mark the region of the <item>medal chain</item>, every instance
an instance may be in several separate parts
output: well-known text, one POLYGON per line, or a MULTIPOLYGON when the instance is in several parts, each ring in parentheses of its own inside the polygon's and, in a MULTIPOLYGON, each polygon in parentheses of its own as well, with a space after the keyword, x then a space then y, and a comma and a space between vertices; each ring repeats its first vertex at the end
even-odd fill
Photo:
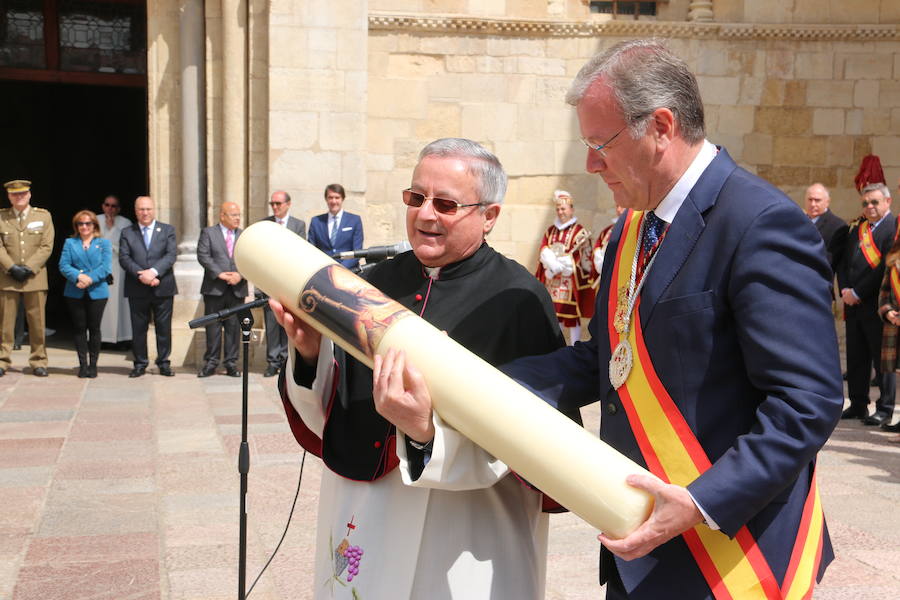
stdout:
POLYGON ((646 219, 642 219, 640 232, 633 259, 629 284, 627 300, 627 310, 622 338, 627 340, 633 312, 636 301, 647 278, 647 276, 659 253, 659 247, 657 246, 653 255, 644 270, 639 284, 636 280, 637 278, 637 270, 639 257, 642 246, 646 228, 646 219))

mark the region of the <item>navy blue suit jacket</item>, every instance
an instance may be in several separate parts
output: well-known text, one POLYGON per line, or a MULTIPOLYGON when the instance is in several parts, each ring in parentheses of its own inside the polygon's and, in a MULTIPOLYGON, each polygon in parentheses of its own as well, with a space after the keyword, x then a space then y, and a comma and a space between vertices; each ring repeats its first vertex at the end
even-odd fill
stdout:
POLYGON ((156 221, 149 248, 145 248, 140 226, 136 222, 127 228, 122 230, 119 248, 119 261, 125 273, 124 290, 125 297, 132 298, 169 297, 177 294, 177 287, 173 271, 173 267, 177 257, 177 246, 174 226, 156 221), (144 285, 138 279, 137 272, 151 267, 156 269, 161 284, 155 287, 144 285))
MULTIPOLYGON (((843 400, 841 376, 829 284, 831 274, 820 235, 798 206, 772 185, 739 168, 722 148, 695 185, 671 224, 641 293, 639 314, 648 351, 657 374, 713 464, 687 488, 725 534, 731 536, 747 524, 781 585, 785 574, 819 448, 826 442, 840 416, 843 400)), ((517 360, 504 370, 562 409, 601 400, 604 409, 599 437, 638 463, 645 465, 621 402, 607 375, 611 351, 607 333, 607 299, 614 260, 604 261, 595 317, 590 324, 591 340, 547 355, 517 360)), ((709 598, 709 590, 680 535, 642 558, 630 561, 614 560, 631 599, 670 598, 676 588, 679 599, 709 598)), ((606 256, 616 255, 625 218, 618 221, 612 234, 606 256)), ((819 576, 834 556, 826 530, 819 576)))
MULTIPOLYGON (((316 216, 311 219, 309 228, 308 241, 316 247, 330 255, 336 252, 358 250, 363 247, 363 228, 360 216, 344 211, 339 226, 339 232, 334 246, 330 243, 328 223, 329 213, 316 216)), ((347 259, 339 261, 343 266, 352 269, 358 265, 359 259, 347 259)))

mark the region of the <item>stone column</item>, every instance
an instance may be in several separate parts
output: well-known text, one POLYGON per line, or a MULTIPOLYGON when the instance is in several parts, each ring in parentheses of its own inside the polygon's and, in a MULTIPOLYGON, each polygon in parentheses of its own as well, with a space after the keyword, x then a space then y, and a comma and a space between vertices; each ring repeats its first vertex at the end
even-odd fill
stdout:
POLYGON ((714 19, 713 4, 715 3, 711 0, 693 0, 690 2, 687 20, 697 22, 712 22, 714 19))
POLYGON ((204 17, 203 0, 183 0, 180 16, 180 47, 181 91, 182 201, 179 254, 175 273, 182 289, 181 293, 196 297, 199 292, 199 281, 196 282, 196 290, 187 279, 181 286, 182 276, 192 276, 199 272, 202 277, 196 256, 197 241, 201 227, 206 224, 206 187, 205 68, 204 17))
POLYGON ((246 161, 247 149, 245 131, 247 125, 246 102, 246 86, 245 37, 247 33, 246 12, 246 0, 222 0, 223 110, 223 131, 222 198, 217 200, 234 202, 243 207, 247 196, 247 184, 246 161))
POLYGON ((179 289, 173 309, 172 362, 177 366, 194 363, 192 349, 194 336, 187 326, 187 321, 202 313, 200 306, 203 271, 197 260, 197 242, 201 227, 206 225, 206 181, 206 153, 205 24, 203 0, 182 0, 179 12, 179 53, 181 140, 181 221, 177 232, 180 240, 177 259, 173 269, 179 289))

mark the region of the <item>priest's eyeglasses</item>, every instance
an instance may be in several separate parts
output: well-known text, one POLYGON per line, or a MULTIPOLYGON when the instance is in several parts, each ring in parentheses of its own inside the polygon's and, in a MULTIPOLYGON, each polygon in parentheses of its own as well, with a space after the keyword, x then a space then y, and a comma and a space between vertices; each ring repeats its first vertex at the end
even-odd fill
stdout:
POLYGON ((593 141, 583 137, 581 139, 582 143, 590 149, 599 153, 602 157, 606 158, 606 147, 622 133, 628 126, 626 125, 605 142, 606 143, 598 144, 593 141))
MULTIPOLYGON (((456 213, 459 208, 479 206, 485 203, 462 204, 454 200, 435 197, 431 197, 432 204, 435 211, 443 214, 452 215, 456 213)), ((407 189, 402 191, 404 204, 411 207, 421 207, 428 197, 423 194, 407 189)))

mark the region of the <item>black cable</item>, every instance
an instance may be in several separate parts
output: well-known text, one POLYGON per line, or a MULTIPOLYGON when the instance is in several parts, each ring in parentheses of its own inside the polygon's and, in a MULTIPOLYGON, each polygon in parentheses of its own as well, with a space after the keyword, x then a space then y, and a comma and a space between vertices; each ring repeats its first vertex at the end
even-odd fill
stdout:
POLYGON ((272 554, 259 573, 251 585, 245 596, 245 600, 248 597, 263 574, 279 550, 286 536, 294 511, 301 487, 303 470, 306 456, 306 450, 304 450, 302 457, 297 487, 288 519, 281 537, 272 554))

